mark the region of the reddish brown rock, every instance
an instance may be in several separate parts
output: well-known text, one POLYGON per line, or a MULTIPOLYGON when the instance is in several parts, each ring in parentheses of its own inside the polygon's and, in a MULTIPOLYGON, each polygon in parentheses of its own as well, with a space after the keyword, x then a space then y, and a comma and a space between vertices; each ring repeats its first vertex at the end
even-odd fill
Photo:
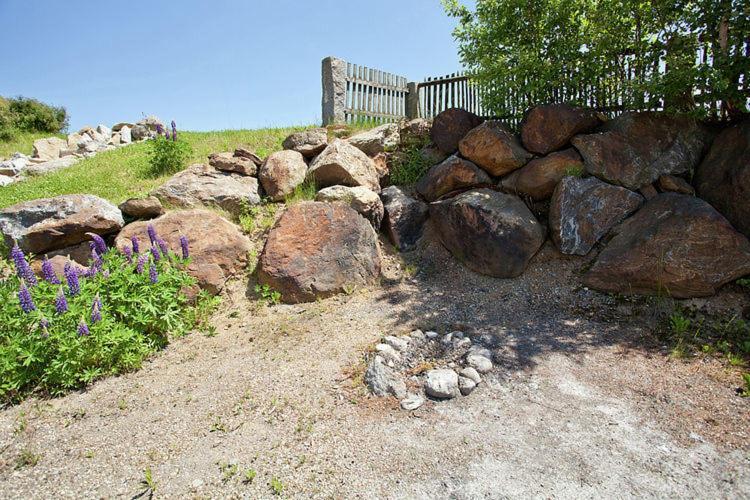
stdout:
POLYGON ((312 162, 308 170, 308 176, 314 180, 318 188, 336 185, 355 186, 364 186, 376 192, 380 192, 379 176, 374 161, 357 148, 342 139, 335 139, 312 162))
POLYGON ((582 156, 587 171, 607 182, 636 190, 655 181, 662 175, 669 174, 678 175, 683 174, 696 167, 710 143, 711 135, 707 128, 692 118, 668 115, 655 112, 641 112, 639 113, 626 113, 606 123, 599 133, 575 136, 571 141, 582 156))
POLYGON ((400 188, 396 186, 391 186, 381 191, 381 197, 384 207, 383 230, 393 245, 400 251, 405 252, 413 249, 423 233, 423 226, 428 216, 428 208, 425 203, 409 196, 400 188))
POLYGON ((258 281, 281 293, 283 301, 290 303, 309 302, 319 297, 323 298, 373 283, 380 274, 381 262, 376 233, 368 222, 349 206, 340 203, 302 202, 288 208, 270 231, 259 261, 258 272, 258 281))
POLYGON ((307 166, 301 153, 291 150, 285 150, 271 154, 260 168, 259 179, 266 194, 274 201, 281 201, 293 193, 296 187, 304 182, 307 172, 307 166))
POLYGON ((141 198, 131 198, 122 203, 118 207, 122 212, 122 213, 134 219, 151 219, 159 216, 164 213, 164 209, 159 199, 154 196, 148 196, 141 198))
POLYGON ((468 132, 482 123, 482 119, 473 113, 459 108, 450 108, 437 115, 434 119, 430 134, 433 143, 445 154, 453 154, 458 148, 459 142, 468 132))
POLYGON ((545 241, 545 233, 542 227, 519 197, 487 189, 478 189, 465 192, 453 198, 430 204, 430 216, 442 244, 460 261, 468 268, 479 273, 497 277, 508 278, 521 275, 530 260, 545 241))
POLYGON ((655 187, 651 184, 643 186, 637 191, 647 200, 649 200, 655 197, 659 194, 655 187))
POLYGON ((719 134, 706 157, 697 169, 693 180, 698 195, 709 202, 731 222, 741 232, 750 239, 750 119, 726 129, 719 134))
POLYGON ((583 164, 579 154, 572 148, 563 151, 552 153, 547 156, 531 160, 528 164, 505 177, 501 180, 500 185, 505 191, 528 196, 537 201, 549 198, 560 180, 567 174, 580 174, 583 170, 583 164))
POLYGON ((471 162, 453 155, 441 163, 432 167, 428 171, 416 184, 416 190, 426 201, 434 201, 444 195, 458 190, 491 184, 491 180, 488 174, 471 162))
POLYGON ((367 188, 360 186, 355 187, 341 186, 330 186, 319 191, 316 195, 315 200, 323 202, 341 202, 347 204, 362 216, 368 220, 377 231, 380 227, 384 212, 383 204, 379 196, 375 193, 367 188))
POLYGON ((285 150, 293 150, 298 152, 307 158, 311 158, 322 152, 328 146, 328 131, 324 128, 316 128, 312 129, 296 132, 287 137, 283 142, 282 145, 285 150))
POLYGON ((172 211, 156 219, 149 221, 139 221, 125 226, 116 239, 116 246, 121 250, 130 244, 130 238, 135 235, 140 239, 142 252, 148 247, 147 225, 152 224, 161 238, 165 240, 173 251, 180 253, 180 236, 184 235, 188 237, 191 260, 188 271, 198 282, 201 288, 215 294, 220 292, 228 279, 245 271, 248 255, 252 247, 249 239, 240 232, 237 226, 212 211, 195 209, 197 210, 172 211))
MULTIPOLYGON (((87 269, 85 266, 69 257, 62 255, 57 255, 53 256, 49 256, 48 258, 54 272, 63 284, 65 281, 65 276, 64 271, 65 267, 69 262, 73 269, 82 272, 87 269)), ((42 267, 43 259, 37 258, 32 261, 31 266, 34 272, 39 276, 43 276, 42 267)))
POLYGON ((73 194, 33 200, 17 204, 0 210, 0 230, 6 243, 10 248, 15 240, 24 252, 38 254, 75 245, 89 239, 86 233, 95 233, 101 235, 107 235, 118 231, 124 223, 120 209, 98 196, 73 194))
POLYGON ((605 183, 594 177, 582 178, 569 176, 562 179, 556 188, 551 199, 549 217, 551 238, 561 252, 567 254, 585 255, 615 225, 637 210, 644 202, 643 197, 627 189, 605 183))
POLYGON ((595 111, 587 109, 574 107, 567 104, 553 104, 536 106, 528 111, 521 125, 521 138, 524 146, 531 152, 544 155, 562 148, 569 144, 572 137, 578 134, 589 131, 601 124, 601 119, 595 111))
POLYGON ((621 293, 650 294, 667 294, 680 299, 713 295, 719 287, 750 273, 750 243, 742 234, 738 233, 722 215, 700 198, 673 193, 663 193, 646 203, 638 212, 623 223, 583 279, 585 284, 598 290, 621 293))
POLYGON ((248 176, 252 176, 256 175, 258 166, 253 159, 235 155, 235 153, 225 152, 209 154, 209 165, 221 171, 232 172, 248 176))
POLYGON ((462 156, 475 163, 489 174, 495 177, 505 175, 523 166, 528 162, 532 155, 521 146, 517 138, 507 127, 496 121, 488 121, 476 127, 467 133, 459 142, 459 150, 462 156))
POLYGON ((674 192, 684 194, 695 195, 695 189, 683 178, 671 175, 663 175, 658 178, 657 185, 662 192, 674 192))
POLYGON ((233 157, 244 158, 251 160, 256 166, 260 166, 263 162, 260 157, 257 156, 254 151, 243 147, 239 147, 234 150, 233 157))

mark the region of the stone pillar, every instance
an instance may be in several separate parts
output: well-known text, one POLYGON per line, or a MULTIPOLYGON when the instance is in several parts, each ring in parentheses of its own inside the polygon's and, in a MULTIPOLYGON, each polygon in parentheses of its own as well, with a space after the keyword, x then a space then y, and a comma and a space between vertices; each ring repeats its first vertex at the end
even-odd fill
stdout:
POLYGON ((324 126, 329 124, 344 123, 345 119, 346 81, 346 61, 333 57, 328 57, 322 60, 322 120, 324 126))
POLYGON ((406 106, 405 110, 407 119, 411 120, 419 117, 419 97, 418 82, 407 82, 406 106))

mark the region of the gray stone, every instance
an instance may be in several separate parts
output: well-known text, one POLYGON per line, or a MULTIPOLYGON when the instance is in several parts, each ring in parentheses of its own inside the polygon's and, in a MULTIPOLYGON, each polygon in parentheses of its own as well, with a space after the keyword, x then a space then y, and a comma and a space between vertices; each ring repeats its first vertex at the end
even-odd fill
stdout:
POLYGON ((437 398, 446 399, 454 398, 459 395, 458 378, 456 372, 450 369, 434 369, 427 372, 425 384, 425 391, 429 396, 437 398))
POLYGON ((113 132, 110 128, 105 125, 101 124, 99 124, 96 129, 96 132, 100 134, 106 139, 107 139, 111 137, 113 132))
POLYGON ((67 147, 67 141, 56 137, 52 137, 48 138, 35 140, 33 144, 33 152, 32 156, 44 160, 51 160, 59 158, 61 150, 66 149, 67 147))
POLYGON ((311 158, 322 152, 328 145, 327 129, 323 128, 316 128, 293 133, 283 141, 282 146, 285 150, 292 150, 300 153, 307 158, 311 158))
POLYGON ((195 164, 184 171, 177 173, 164 184, 156 189, 151 194, 163 202, 174 206, 186 208, 203 207, 219 207, 232 214, 238 214, 249 205, 260 203, 260 197, 258 193, 258 182, 256 178, 233 173, 219 171, 212 167, 201 164, 195 164))
POLYGON ((380 228, 381 222, 383 218, 384 209, 382 201, 378 195, 368 188, 361 186, 352 187, 339 185, 325 188, 318 192, 315 199, 316 201, 331 202, 342 202, 347 204, 370 222, 376 230, 380 228))
POLYGON ((480 383, 482 379, 479 373, 475 368, 471 367, 467 367, 462 369, 459 373, 460 376, 471 380, 476 384, 480 383))
POLYGON ((433 331, 427 331, 425 334, 426 337, 431 340, 437 339, 439 336, 439 334, 437 332, 433 331))
POLYGON ((401 408, 408 411, 412 411, 417 409, 423 405, 425 401, 424 397, 414 394, 409 394, 406 398, 401 400, 400 404, 401 408))
POLYGON ((127 126, 123 126, 119 131, 120 135, 120 140, 122 144, 128 144, 132 142, 132 136, 131 127, 127 126))
POLYGON ((364 381, 372 393, 378 396, 386 396, 391 395, 401 399, 406 398, 406 387, 405 383, 396 372, 384 364, 382 358, 376 356, 369 364, 364 376, 364 381))
POLYGON ((382 152, 396 148, 399 144, 400 139, 398 125, 394 123, 387 123, 374 128, 354 135, 348 139, 349 143, 353 145, 369 156, 372 157, 382 152))
POLYGON ((376 167, 372 159, 344 140, 335 139, 312 162, 308 171, 308 177, 314 180, 318 188, 322 188, 335 185, 356 186, 368 187, 375 192, 380 192, 379 177, 376 167))
POLYGON ((458 380, 458 384, 460 393, 464 396, 468 396, 476 387, 477 383, 471 379, 466 377, 460 376, 458 380))
POLYGON ((124 222, 120 210, 104 199, 91 195, 80 195, 79 194, 32 200, 8 207, 0 211, 0 229, 7 245, 12 245, 15 239, 23 251, 38 254, 51 250, 68 247, 89 239, 86 233, 105 235, 116 232, 122 227, 124 222))
POLYGON ((0 187, 4 187, 9 185, 13 183, 16 179, 13 177, 6 176, 0 175, 0 187))
POLYGON ((151 133, 148 127, 139 123, 134 126, 130 131, 131 135, 133 141, 140 141, 151 137, 151 133))
POLYGON ((482 374, 486 373, 492 370, 493 366, 492 361, 486 357, 478 354, 469 354, 466 359, 468 365, 473 368, 478 372, 482 374))
POLYGON ((409 344, 409 340, 408 337, 384 336, 384 342, 390 346, 398 351, 403 351, 407 349, 409 344))
POLYGON ((384 210, 384 218, 383 229, 393 245, 401 251, 408 251, 413 249, 422 235, 424 223, 428 216, 428 208, 425 203, 406 195, 400 187, 390 186, 381 192, 384 210))
POLYGON ((391 344, 380 343, 375 346, 375 350, 386 359, 390 359, 397 362, 401 361, 401 356, 397 351, 391 344))

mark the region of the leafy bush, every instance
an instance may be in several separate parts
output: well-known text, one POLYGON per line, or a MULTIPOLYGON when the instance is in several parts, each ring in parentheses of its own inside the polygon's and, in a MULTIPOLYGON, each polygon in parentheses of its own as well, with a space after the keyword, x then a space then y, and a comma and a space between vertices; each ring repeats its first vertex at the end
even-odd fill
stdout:
POLYGON ((15 401, 35 390, 54 395, 83 386, 98 378, 138 368, 146 356, 167 344, 170 337, 183 335, 203 319, 195 311, 206 312, 202 304, 209 300, 200 294, 197 306, 190 306, 184 291, 196 283, 185 271, 188 262, 186 239, 182 258, 169 250, 164 242, 154 233, 153 245, 141 253, 128 249, 123 253, 108 249, 100 237, 94 236, 90 267, 77 269, 68 264, 62 277, 56 275, 50 263, 45 260, 42 267, 43 278, 36 278, 22 251, 16 245, 10 253, 16 270, 0 281, 0 324, 4 325, 0 337, 0 402, 15 401))
POLYGON ((68 123, 68 116, 64 107, 56 107, 45 104, 35 99, 17 97, 8 99, 0 97, 0 141, 10 141, 14 139, 18 132, 32 132, 59 133, 67 129, 68 123))
POLYGON ((150 169, 152 175, 157 176, 176 173, 184 168, 188 159, 192 154, 192 148, 186 141, 178 140, 178 136, 174 120, 172 123, 172 130, 171 137, 169 130, 157 129, 157 136, 150 143, 151 148, 150 155, 150 169))

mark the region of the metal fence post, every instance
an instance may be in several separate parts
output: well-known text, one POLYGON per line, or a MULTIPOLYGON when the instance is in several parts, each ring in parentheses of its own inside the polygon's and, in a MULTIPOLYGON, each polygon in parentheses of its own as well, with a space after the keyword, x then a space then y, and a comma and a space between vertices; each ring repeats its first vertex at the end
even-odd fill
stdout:
POLYGON ((408 82, 407 85, 406 101, 406 105, 405 110, 407 119, 411 120, 419 117, 419 90, 417 82, 408 82))
POLYGON ((334 57, 326 57, 322 62, 322 115, 323 125, 325 125, 345 122, 346 89, 346 70, 347 66, 345 61, 334 57))

